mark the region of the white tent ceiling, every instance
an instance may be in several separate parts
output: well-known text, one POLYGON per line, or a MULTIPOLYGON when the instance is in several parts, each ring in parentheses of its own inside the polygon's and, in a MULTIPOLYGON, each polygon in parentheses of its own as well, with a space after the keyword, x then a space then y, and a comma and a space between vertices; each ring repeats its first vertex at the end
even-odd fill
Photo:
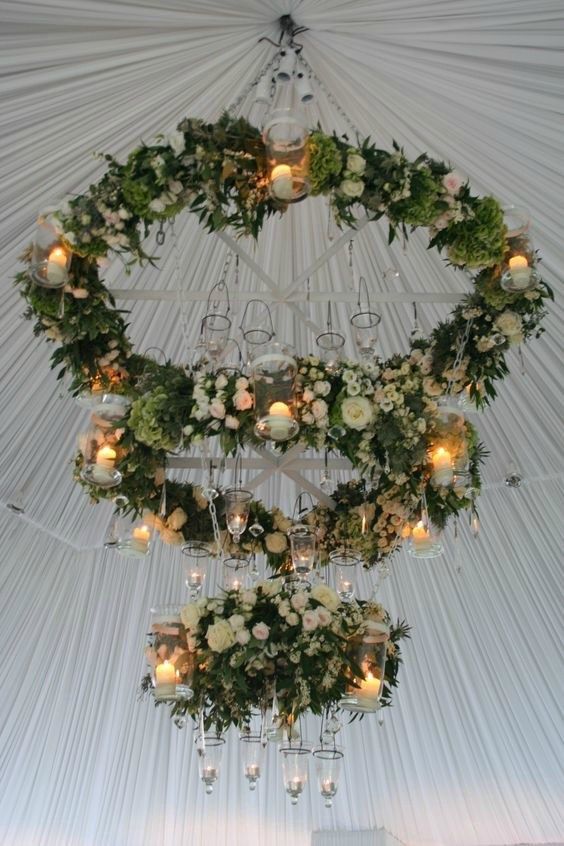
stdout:
MULTIPOLYGON (((564 11, 561 0, 242 0, 196 3, 191 0, 1 0, 2 140, 1 312, 0 499, 7 504, 24 483, 25 515, 1 514, 0 633, 5 646, 0 704, 0 841, 8 846, 122 846, 308 844, 313 830, 385 828, 412 846, 472 846, 563 841, 561 749, 562 664, 559 650, 562 542, 561 339, 562 315, 562 60, 564 11), (495 405, 478 422, 490 453, 480 505, 483 531, 476 541, 464 530, 457 546, 449 537, 444 558, 415 564, 400 552, 382 592, 387 606, 414 625, 394 707, 381 727, 369 720, 346 729, 346 776, 332 811, 325 810, 313 787, 297 808, 289 807, 273 749, 265 781, 253 797, 240 779, 233 737, 216 795, 207 798, 198 782, 190 733, 176 731, 165 715, 135 699, 150 604, 183 596, 179 553, 160 545, 142 565, 120 559, 100 548, 110 512, 91 508, 71 481, 70 463, 83 415, 69 397, 62 397, 48 366, 48 351, 20 318, 23 304, 9 282, 41 208, 87 186, 100 172, 93 150, 123 155, 140 140, 173 128, 184 114, 215 119, 250 83, 274 52, 259 36, 277 37, 276 19, 287 12, 310 30, 302 36, 305 56, 324 85, 311 112, 326 130, 351 131, 333 97, 360 132, 388 148, 393 137, 412 155, 424 151, 451 162, 468 175, 475 190, 530 208, 546 280, 560 292, 541 339, 524 349, 524 374, 515 354, 495 405), (507 489, 502 481, 512 460, 526 479, 521 489, 507 489)), ((353 295, 345 245, 310 278, 310 302, 300 275, 328 248, 326 204, 310 200, 268 225, 256 246, 242 245, 277 290, 242 260, 236 304, 257 292, 271 300, 277 332, 304 351, 313 349, 312 325, 324 324, 328 297, 337 302, 336 318, 345 324, 353 295)), ((106 277, 132 311, 132 334, 139 350, 157 346, 179 362, 194 339, 209 286, 218 279, 229 247, 185 216, 176 222, 179 271, 170 234, 158 270, 143 268, 127 279, 117 264, 106 277), (186 339, 181 314, 189 316, 186 339)), ((422 236, 388 250, 385 228, 371 223, 354 236, 354 271, 368 280, 373 298, 383 304, 382 355, 406 349, 413 301, 418 301, 424 330, 434 325, 469 284, 426 251, 422 236), (399 279, 383 272, 398 267, 399 279)), ((297 488, 278 476, 257 490, 266 503, 290 507, 297 488)), ((240 110, 256 122, 261 118, 249 97, 240 110)))

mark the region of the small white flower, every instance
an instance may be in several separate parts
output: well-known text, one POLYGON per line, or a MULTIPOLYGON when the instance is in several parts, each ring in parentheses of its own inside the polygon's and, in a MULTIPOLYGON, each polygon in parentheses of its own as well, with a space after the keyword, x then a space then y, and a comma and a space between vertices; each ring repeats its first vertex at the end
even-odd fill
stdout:
POLYGON ((350 198, 358 198, 363 194, 365 186, 363 181, 359 179, 355 180, 351 179, 344 179, 340 185, 340 191, 346 196, 350 198))
POLYGON ((185 149, 185 139, 184 134, 180 131, 176 130, 168 135, 166 140, 168 144, 176 155, 180 155, 185 149))
POLYGON ((294 612, 290 612, 286 617, 286 621, 288 625, 293 626, 294 626, 298 625, 300 617, 294 612))

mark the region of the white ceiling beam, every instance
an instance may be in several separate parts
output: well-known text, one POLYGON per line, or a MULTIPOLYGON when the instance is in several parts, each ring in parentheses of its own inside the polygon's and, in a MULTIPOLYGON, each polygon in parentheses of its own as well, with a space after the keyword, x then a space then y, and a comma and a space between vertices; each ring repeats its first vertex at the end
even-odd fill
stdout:
MULTIPOLYGON (((404 291, 398 292, 382 291, 369 293, 371 302, 388 303, 451 303, 455 304, 463 300, 465 293, 452 293, 421 291, 404 291)), ((329 302, 356 303, 358 299, 358 293, 354 291, 336 291, 312 292, 308 295, 305 291, 296 290, 287 296, 272 296, 267 292, 260 292, 260 298, 269 303, 291 303, 314 302, 324 303, 329 302)), ((178 292, 173 290, 155 289, 142 290, 138 289, 125 289, 111 288, 110 292, 116 300, 127 301, 178 301, 178 292)), ((206 302, 209 296, 209 291, 183 291, 182 299, 187 302, 206 302)), ((246 302, 257 297, 257 291, 233 291, 229 290, 230 300, 235 301, 246 302)))
MULTIPOLYGON (((286 466, 290 469, 305 471, 314 470, 351 470, 352 466, 349 460, 345 458, 328 458, 326 463, 324 458, 305 457, 301 456, 292 459, 286 466)), ((236 459, 229 458, 224 460, 224 466, 226 470, 234 470, 237 466, 244 470, 263 470, 273 465, 263 457, 242 457, 237 464, 236 459)), ((174 469, 190 469, 201 470, 201 459, 194 457, 174 457, 167 460, 167 467, 174 469)), ((221 463, 221 459, 211 459, 215 468, 221 463)))

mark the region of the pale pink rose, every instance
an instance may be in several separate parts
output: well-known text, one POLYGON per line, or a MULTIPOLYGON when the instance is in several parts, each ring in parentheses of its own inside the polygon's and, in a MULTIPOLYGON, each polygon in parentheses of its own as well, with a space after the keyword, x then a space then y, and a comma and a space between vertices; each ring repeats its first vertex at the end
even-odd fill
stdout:
POLYGON ((326 416, 328 412, 328 407, 326 402, 321 399, 316 399, 312 404, 312 412, 315 418, 316 419, 320 419, 326 416))
POLYGON ((316 611, 308 610, 304 614, 302 618, 302 623, 304 631, 312 631, 316 629, 318 625, 319 620, 316 611))
POLYGON ((250 638, 250 632, 246 629, 241 629, 236 631, 235 637, 236 641, 241 645, 245 645, 249 642, 250 638))
POLYGON ((253 407, 253 397, 247 390, 243 389, 236 392, 233 397, 233 402, 236 409, 240 411, 244 411, 249 409, 253 407))
POLYGON ((240 424, 239 420, 235 417, 231 415, 226 415, 225 422, 226 428, 234 430, 238 429, 240 424))
POLYGON ((263 622, 259 622, 253 626, 252 630, 252 634, 255 638, 255 639, 263 641, 267 639, 269 634, 269 627, 263 622))
POLYGON ((237 391, 241 391, 247 389, 249 385, 249 380, 245 377, 240 377, 236 380, 235 385, 235 387, 237 391))
POLYGON ((309 389, 304 389, 302 397, 304 402, 308 403, 313 401, 315 397, 313 391, 309 389))
POLYGON ((308 601, 308 597, 304 591, 297 591, 291 598, 290 602, 295 611, 302 611, 306 606, 308 601))
POLYGON ((88 297, 89 293, 87 289, 83 288, 72 288, 71 292, 74 298, 79 299, 84 299, 88 297))
POLYGON ((444 176, 442 182, 444 188, 447 193, 454 196, 459 192, 464 182, 463 176, 455 171, 451 171, 444 176))
POLYGON ((330 624, 332 617, 331 613, 325 608, 319 606, 316 610, 318 621, 320 626, 326 626, 330 624))
POLYGON ((225 416, 225 407, 222 401, 215 399, 211 403, 209 407, 209 412, 212 417, 219 419, 223 419, 225 416))

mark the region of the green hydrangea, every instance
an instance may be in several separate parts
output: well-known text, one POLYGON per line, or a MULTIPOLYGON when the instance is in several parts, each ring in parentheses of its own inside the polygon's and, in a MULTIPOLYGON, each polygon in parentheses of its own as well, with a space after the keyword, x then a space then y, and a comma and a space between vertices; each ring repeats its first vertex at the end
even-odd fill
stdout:
POLYGON ((472 216, 461 222, 451 224, 448 228, 448 256, 453 264, 469 267, 486 267, 501 263, 504 255, 505 243, 505 228, 503 218, 503 210, 494 197, 484 197, 475 201, 472 216))
POLYGON ((153 216, 149 211, 149 204, 154 199, 153 192, 147 184, 138 179, 130 178, 125 178, 121 187, 127 207, 132 210, 134 214, 140 217, 153 216))
POLYGON ((410 195, 404 199, 392 203, 389 210, 392 218, 407 225, 416 227, 421 226, 430 226, 445 208, 440 199, 442 191, 441 182, 431 174, 430 170, 422 169, 412 171, 410 182, 410 195))
POLYGON ((129 425, 138 441, 152 447, 169 451, 176 449, 181 437, 181 431, 170 412, 170 397, 163 387, 157 387, 140 398, 133 403, 129 419, 129 425))
POLYGON ((496 310, 500 311, 509 306, 513 305, 520 294, 515 292, 505 291, 500 284, 500 274, 488 268, 480 273, 475 280, 475 285, 476 289, 482 296, 487 305, 496 310))
POLYGON ((340 175, 343 165, 340 151, 332 138, 320 132, 313 132, 309 139, 309 152, 310 158, 309 171, 312 195, 318 195, 326 192, 333 184, 340 175))

